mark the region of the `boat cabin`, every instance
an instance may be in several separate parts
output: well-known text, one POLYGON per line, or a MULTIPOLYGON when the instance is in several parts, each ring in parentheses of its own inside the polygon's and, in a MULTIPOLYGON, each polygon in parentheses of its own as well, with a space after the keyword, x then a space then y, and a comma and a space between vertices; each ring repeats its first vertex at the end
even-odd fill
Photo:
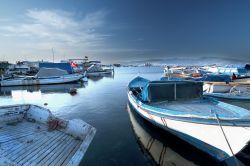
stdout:
POLYGON ((199 82, 183 81, 151 81, 146 87, 143 91, 142 94, 142 98, 144 101, 153 102, 169 101, 173 101, 183 99, 198 98, 202 97, 203 91, 203 84, 199 82))
POLYGON ((149 81, 145 79, 142 80, 140 77, 141 81, 136 80, 129 85, 131 91, 137 96, 144 102, 148 102, 150 103, 154 102, 171 101, 191 99, 197 98, 201 98, 203 95, 203 83, 201 82, 189 81, 149 81))

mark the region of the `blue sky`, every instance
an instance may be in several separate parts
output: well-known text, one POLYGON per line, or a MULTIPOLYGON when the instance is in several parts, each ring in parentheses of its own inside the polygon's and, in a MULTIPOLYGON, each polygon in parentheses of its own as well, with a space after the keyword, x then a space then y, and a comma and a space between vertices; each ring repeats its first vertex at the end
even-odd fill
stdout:
POLYGON ((173 59, 176 57, 185 59, 206 57, 206 61, 210 56, 214 59, 228 59, 244 61, 249 61, 250 43, 250 1, 212 0, 173 0, 169 1, 165 0, 99 0, 45 0, 41 1, 27 0, 14 0, 2 1, 0 7, 0 60, 8 60, 13 62, 19 60, 52 60, 52 53, 51 49, 54 48, 56 60, 71 58, 80 58, 88 55, 93 60, 101 60, 107 63, 138 61, 142 61, 156 59, 173 59))

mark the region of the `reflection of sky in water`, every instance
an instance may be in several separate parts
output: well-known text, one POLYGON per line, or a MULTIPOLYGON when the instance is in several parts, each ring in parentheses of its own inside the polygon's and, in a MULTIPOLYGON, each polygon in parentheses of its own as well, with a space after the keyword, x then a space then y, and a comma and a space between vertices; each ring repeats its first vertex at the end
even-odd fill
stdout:
MULTIPOLYGON (((85 86, 87 87, 78 87, 77 92, 76 96, 71 96, 68 92, 71 87, 77 87, 69 84, 61 85, 48 85, 40 87, 29 87, 29 90, 12 90, 11 91, 12 87, 2 88, 5 90, 7 89, 10 93, 11 96, 0 96, 0 105, 23 104, 29 104, 27 103, 36 104, 42 106, 46 103, 48 104, 46 107, 56 114, 67 114, 73 111, 78 108, 88 108, 92 111, 95 111, 97 114, 103 111, 100 107, 96 108, 99 104, 102 108, 108 108, 108 106, 113 105, 113 102, 119 99, 113 94, 121 94, 118 96, 123 96, 126 100, 126 87, 129 81, 133 78, 139 75, 143 72, 148 73, 143 75, 149 79, 157 79, 161 77, 163 69, 158 67, 144 68, 130 68, 118 68, 118 72, 117 69, 114 77, 104 77, 90 78, 87 84, 85 86), (98 113, 94 108, 95 109, 99 109, 98 113), (108 98, 111 100, 106 100, 108 98)), ((13 89, 17 89, 15 86, 13 89)))
POLYGON ((147 161, 141 152, 136 141, 126 109, 127 109, 127 86, 130 80, 139 75, 152 80, 157 80, 163 75, 163 68, 147 67, 142 67, 140 68, 116 68, 114 77, 106 77, 95 79, 90 79, 85 87, 78 86, 69 84, 52 86, 50 85, 37 88, 32 89, 32 92, 25 90, 18 90, 18 89, 11 91, 6 90, 6 93, 0 93, 0 105, 7 105, 25 103, 30 103, 35 104, 51 109, 52 112, 57 115, 68 119, 79 118, 94 126, 97 130, 96 135, 83 161, 85 165, 128 165, 128 161, 132 161, 134 165, 147 165, 147 161), (77 87, 77 94, 73 96, 68 93, 68 90, 72 87, 77 87), (44 106, 44 103, 48 103, 48 105, 44 106))

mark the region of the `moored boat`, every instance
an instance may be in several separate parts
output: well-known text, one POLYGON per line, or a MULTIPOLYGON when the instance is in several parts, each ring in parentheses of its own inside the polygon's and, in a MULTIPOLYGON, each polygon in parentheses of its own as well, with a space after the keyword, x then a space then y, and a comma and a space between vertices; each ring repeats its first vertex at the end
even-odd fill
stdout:
POLYGON ((95 128, 86 123, 80 119, 66 120, 55 117, 48 109, 39 106, 31 105, 16 105, 12 106, 0 106, 0 165, 4 165, 8 166, 13 165, 79 165, 96 132, 95 128))
POLYGON ((15 78, 10 78, 1 80, 0 85, 3 86, 17 86, 36 85, 41 85, 54 84, 69 83, 76 82, 82 79, 84 76, 80 74, 69 74, 65 71, 60 69, 52 68, 41 68, 38 73, 34 76, 27 76, 15 78))
POLYGON ((104 69, 101 65, 100 63, 95 63, 91 65, 86 71, 86 76, 90 77, 92 76, 96 77, 94 76, 99 76, 112 75, 114 73, 114 69, 108 68, 109 69, 104 69))
POLYGON ((247 84, 235 83, 215 82, 204 82, 203 91, 209 93, 228 93, 236 90, 237 91, 245 92, 249 91, 250 86, 247 84))
POLYGON ((234 100, 250 100, 250 86, 248 85, 241 85, 233 84, 235 85, 229 84, 206 84, 203 86, 204 94, 204 95, 218 98, 234 100))
POLYGON ((193 145, 197 148, 207 153, 221 161, 232 158, 249 144, 250 136, 250 112, 245 109, 208 98, 203 98, 203 90, 201 82, 183 81, 150 81, 140 77, 137 77, 128 84, 128 98, 130 103, 141 116, 150 122, 159 127, 176 135, 182 139, 193 145))
POLYGON ((99 76, 112 75, 113 73, 113 69, 105 69, 102 71, 98 71, 88 72, 87 71, 86 76, 90 77, 93 76, 94 77, 95 76, 99 76))

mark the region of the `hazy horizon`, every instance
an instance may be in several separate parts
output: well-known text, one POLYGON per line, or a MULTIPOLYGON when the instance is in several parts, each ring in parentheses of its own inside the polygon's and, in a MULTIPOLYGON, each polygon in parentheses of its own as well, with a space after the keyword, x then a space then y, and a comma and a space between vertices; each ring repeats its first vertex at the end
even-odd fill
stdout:
POLYGON ((155 59, 166 61, 170 59, 175 60, 186 61, 192 64, 192 60, 223 62, 249 62, 250 47, 248 45, 250 42, 250 1, 222 0, 223 1, 210 0, 201 1, 197 0, 184 1, 186 0, 168 1, 160 0, 156 1, 142 0, 130 0, 126 1, 114 0, 105 1, 89 0, 64 0, 60 1, 56 0, 52 1, 48 0, 42 1, 29 0, 17 1, 19 0, 6 1, 2 1, 0 8, 0 60, 6 60, 12 62, 27 60, 33 61, 38 60, 53 61, 52 48, 54 49, 55 61, 59 61, 64 59, 89 57, 90 60, 100 60, 106 63, 124 63, 140 61, 145 62, 155 59))

